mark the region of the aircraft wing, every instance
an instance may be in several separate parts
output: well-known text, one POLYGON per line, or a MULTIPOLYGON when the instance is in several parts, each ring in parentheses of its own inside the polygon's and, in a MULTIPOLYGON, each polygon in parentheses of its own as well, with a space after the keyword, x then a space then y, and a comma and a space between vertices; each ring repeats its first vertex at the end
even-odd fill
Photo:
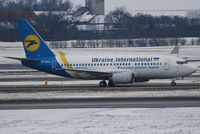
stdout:
POLYGON ((83 74, 85 76, 91 76, 89 77, 94 76, 94 78, 98 78, 96 77, 101 78, 107 78, 112 77, 112 74, 116 72, 104 72, 94 71, 82 70, 70 69, 66 69, 66 70, 74 72, 81 74, 83 74))
POLYGON ((200 57, 183 57, 183 59, 189 63, 190 63, 198 67, 199 69, 200 67, 200 57))
POLYGON ((185 60, 188 62, 200 62, 200 60, 185 60))

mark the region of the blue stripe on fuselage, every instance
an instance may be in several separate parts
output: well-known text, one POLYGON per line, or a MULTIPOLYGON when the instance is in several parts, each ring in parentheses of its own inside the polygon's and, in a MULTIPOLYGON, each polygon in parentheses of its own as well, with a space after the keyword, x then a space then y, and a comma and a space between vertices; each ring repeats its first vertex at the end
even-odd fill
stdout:
POLYGON ((39 60, 42 62, 35 63, 34 61, 34 63, 22 61, 22 64, 25 66, 41 71, 52 74, 66 77, 72 78, 59 64, 55 57, 39 57, 41 58, 36 58, 34 59, 39 60))

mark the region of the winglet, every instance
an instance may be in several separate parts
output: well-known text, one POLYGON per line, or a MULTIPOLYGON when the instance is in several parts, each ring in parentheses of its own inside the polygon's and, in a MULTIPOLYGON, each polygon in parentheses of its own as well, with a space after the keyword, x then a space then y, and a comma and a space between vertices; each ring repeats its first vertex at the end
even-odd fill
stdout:
POLYGON ((180 45, 178 45, 171 51, 170 55, 174 55, 178 57, 179 57, 179 51, 180 45))

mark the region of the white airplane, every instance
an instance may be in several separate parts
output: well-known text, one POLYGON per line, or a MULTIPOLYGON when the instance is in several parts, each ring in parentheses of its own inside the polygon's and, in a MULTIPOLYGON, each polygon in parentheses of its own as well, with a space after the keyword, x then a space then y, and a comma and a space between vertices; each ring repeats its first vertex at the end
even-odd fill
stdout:
MULTIPOLYGON (((172 79, 171 83, 172 87, 176 85, 175 78, 181 78, 189 75, 197 71, 198 69, 197 67, 183 59, 171 55, 167 56, 157 55, 148 55, 140 54, 142 55, 128 54, 123 54, 123 53, 115 55, 113 54, 108 54, 96 55, 92 54, 84 55, 70 55, 61 51, 56 52, 52 52, 48 47, 43 40, 36 31, 32 27, 27 20, 23 19, 19 19, 18 24, 20 31, 24 48, 26 54, 26 58, 6 57, 12 59, 21 60, 22 64, 25 66, 42 71, 52 74, 77 79, 97 80, 101 80, 99 84, 100 87, 113 86, 116 84, 126 84, 136 82, 145 82, 151 79, 172 79)), ((177 47, 172 52, 172 54, 177 53, 177 47)))

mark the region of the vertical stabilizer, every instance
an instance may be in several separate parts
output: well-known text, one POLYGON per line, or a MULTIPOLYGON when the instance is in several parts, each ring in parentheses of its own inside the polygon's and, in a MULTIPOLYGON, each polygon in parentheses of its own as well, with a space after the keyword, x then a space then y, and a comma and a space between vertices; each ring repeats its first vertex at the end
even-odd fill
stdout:
POLYGON ((17 20, 21 36, 24 48, 27 58, 31 58, 32 59, 42 57, 49 57, 54 56, 53 52, 51 51, 40 36, 34 29, 26 19, 19 19, 17 20))

